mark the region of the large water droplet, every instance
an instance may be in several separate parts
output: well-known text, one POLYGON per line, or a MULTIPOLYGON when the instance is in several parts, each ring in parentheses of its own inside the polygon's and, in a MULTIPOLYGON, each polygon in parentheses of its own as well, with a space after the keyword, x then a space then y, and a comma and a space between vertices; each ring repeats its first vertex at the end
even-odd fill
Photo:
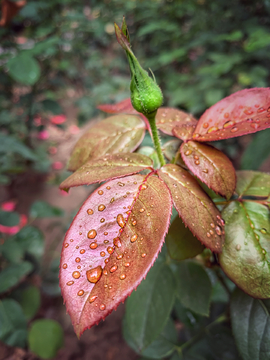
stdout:
POLYGON ((113 239, 113 242, 116 247, 120 248, 122 244, 121 245, 121 241, 119 237, 117 237, 113 239))
POLYGON ((92 249, 96 249, 98 246, 98 244, 94 242, 92 242, 89 247, 92 249))
POLYGON ((96 230, 93 229, 89 231, 87 235, 89 239, 94 239, 97 235, 97 234, 96 230))
POLYGON ((238 128, 237 127, 233 127, 230 131, 232 133, 234 133, 238 131, 238 128))
POLYGON ((231 121, 229 121, 225 122, 225 124, 223 126, 224 129, 231 127, 235 125, 235 122, 231 121))
POLYGON ((118 214, 117 217, 117 222, 118 224, 122 229, 125 225, 125 220, 122 214, 118 214))
POLYGON ((112 254, 114 251, 113 247, 109 246, 107 249, 107 252, 110 254, 112 254))
POLYGON ((97 283, 97 282, 101 277, 102 273, 102 269, 101 266, 97 266, 96 268, 86 271, 87 280, 92 283, 97 283))

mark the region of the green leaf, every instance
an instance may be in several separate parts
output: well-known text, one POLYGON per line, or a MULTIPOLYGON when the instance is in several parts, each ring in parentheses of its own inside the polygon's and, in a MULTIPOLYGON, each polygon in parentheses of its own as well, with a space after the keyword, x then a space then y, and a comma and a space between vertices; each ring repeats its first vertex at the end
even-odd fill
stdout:
POLYGON ((270 297, 270 235, 269 209, 265 206, 256 202, 246 201, 242 202, 234 201, 227 206, 222 213, 226 223, 225 228, 226 237, 223 250, 219 258, 221 267, 228 277, 239 287, 251 296, 258 298, 266 298, 270 297))
POLYGON ((182 220, 177 216, 172 223, 169 229, 169 231, 166 237, 166 243, 169 255, 172 259, 177 260, 182 260, 193 257, 199 254, 203 251, 205 247, 204 247, 184 224, 182 220))
POLYGON ((270 129, 266 129, 266 130, 260 132, 254 135, 253 139, 252 140, 249 144, 241 158, 241 168, 244 169, 252 169, 257 170, 269 156, 270 152, 270 140, 269 142, 270 134, 270 129))
POLYGON ((124 318, 123 323, 123 336, 126 341, 131 348, 139 354, 148 359, 158 359, 163 358, 168 356, 172 353, 175 348, 175 344, 177 341, 177 333, 175 328, 174 323, 170 317, 168 321, 164 328, 160 334, 148 347, 141 351, 139 350, 137 346, 134 342, 129 332, 126 322, 126 318, 124 318))
POLYGON ((211 282, 206 272, 202 266, 194 262, 188 261, 183 261, 177 265, 177 268, 175 272, 177 283, 177 296, 182 304, 182 305, 196 313, 202 315, 207 316, 209 315, 209 311, 211 296, 212 287, 211 282))
POLYGON ((145 280, 141 282, 136 291, 131 294, 126 303, 126 312, 125 316, 129 333, 135 343, 140 350, 144 349, 152 343, 157 337, 164 327, 168 319, 174 302, 175 288, 174 279, 170 269, 167 265, 157 262, 153 268, 149 272, 145 280))
POLYGON ((10 227, 15 226, 19 223, 20 220, 19 215, 17 212, 12 212, 1 210, 0 211, 0 224, 6 226, 10 227))
POLYGON ((33 267, 31 263, 25 261, 25 262, 10 265, 2 270, 0 273, 0 293, 2 293, 6 291, 16 285, 25 276, 30 273, 33 267))
POLYGON ((42 101, 41 104, 43 108, 43 111, 47 112, 47 111, 52 113, 53 114, 58 115, 63 113, 63 110, 59 103, 51 99, 46 99, 42 101))
POLYGON ((29 320, 33 318, 37 312, 40 306, 41 296, 40 297, 40 292, 38 288, 34 286, 30 286, 25 289, 21 291, 20 304, 27 320, 29 320))
POLYGON ((53 217, 62 216, 64 215, 64 211, 60 208, 59 207, 55 207, 44 201, 42 201, 38 200, 33 203, 30 209, 30 217, 33 218, 42 218, 53 217))
POLYGON ((26 159, 28 159, 34 161, 37 159, 35 154, 34 154, 32 150, 25 145, 18 139, 10 135, 5 135, 0 133, 0 154, 5 154, 8 152, 14 153, 19 155, 26 159))
POLYGON ((23 248, 21 246, 13 237, 10 237, 6 239, 4 243, 0 245, 0 251, 4 258, 10 262, 15 263, 21 262, 21 261, 23 258, 25 252, 23 248))
POLYGON ((27 323, 24 315, 20 305, 15 300, 11 299, 5 299, 0 302, 0 339, 5 343, 11 346, 25 347, 26 343, 27 335, 27 323))
POLYGON ((9 74, 13 79, 14 80, 24 85, 34 85, 39 79, 41 72, 39 64, 33 57, 25 53, 21 53, 16 56, 8 61, 7 65, 8 71, 9 69, 9 74))
POLYGON ((244 293, 240 289, 236 289, 232 296, 231 303, 231 315, 232 327, 237 346, 243 360, 269 360, 270 356, 270 300, 262 300, 254 299, 244 293))
POLYGON ((252 171, 237 171, 237 179, 236 192, 240 197, 247 196, 268 197, 270 193, 270 175, 265 173, 252 171))
POLYGON ((37 258, 41 258, 44 252, 44 238, 42 232, 38 229, 34 227, 30 226, 26 226, 20 230, 13 238, 22 249, 27 253, 37 258))
POLYGON ((42 320, 37 320, 32 323, 29 333, 28 339, 30 350, 37 355, 43 359, 48 359, 52 358, 56 356, 58 350, 63 346, 64 340, 64 335, 63 330, 59 323, 53 320, 47 319, 40 319, 42 320))
POLYGON ((195 328, 195 329, 199 327, 201 323, 205 318, 200 315, 197 314, 184 307, 178 299, 176 299, 174 307, 175 312, 177 317, 180 322, 184 324, 186 328, 195 328))

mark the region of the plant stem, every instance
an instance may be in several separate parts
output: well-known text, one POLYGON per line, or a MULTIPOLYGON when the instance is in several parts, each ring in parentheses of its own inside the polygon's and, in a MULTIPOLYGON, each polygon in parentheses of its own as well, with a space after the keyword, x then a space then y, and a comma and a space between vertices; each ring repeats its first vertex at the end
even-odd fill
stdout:
POLYGON ((146 115, 147 118, 149 122, 152 133, 152 139, 155 147, 156 153, 157 151, 158 158, 162 167, 163 166, 166 164, 161 148, 161 145, 158 132, 156 125, 155 118, 156 112, 154 112, 154 113, 146 115))

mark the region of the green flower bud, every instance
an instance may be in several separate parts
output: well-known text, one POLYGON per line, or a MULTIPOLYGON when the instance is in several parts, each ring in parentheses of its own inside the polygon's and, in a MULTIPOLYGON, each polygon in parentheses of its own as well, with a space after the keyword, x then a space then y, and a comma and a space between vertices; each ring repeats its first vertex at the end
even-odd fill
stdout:
POLYGON ((117 39, 120 44, 126 52, 128 59, 130 67, 131 75, 131 82, 130 86, 131 94, 131 101, 133 106, 135 110, 143 114, 147 117, 147 115, 155 113, 162 104, 163 100, 163 96, 160 87, 156 83, 155 78, 151 78, 146 71, 142 68, 130 47, 129 37, 125 19, 123 20, 122 31, 115 23, 115 27, 117 39))

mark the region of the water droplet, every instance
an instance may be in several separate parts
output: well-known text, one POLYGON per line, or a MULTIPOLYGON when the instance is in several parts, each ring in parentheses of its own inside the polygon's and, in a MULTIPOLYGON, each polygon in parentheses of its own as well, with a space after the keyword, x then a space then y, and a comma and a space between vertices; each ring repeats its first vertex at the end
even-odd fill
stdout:
POLYGON ((69 286, 70 286, 74 284, 74 281, 70 281, 65 284, 69 286))
POLYGON ((125 220, 122 214, 118 214, 117 217, 117 222, 118 224, 122 229, 125 225, 125 220))
POLYGON ((266 234, 267 232, 268 231, 264 228, 263 228, 259 231, 263 234, 266 234))
POLYGON ((203 128, 206 128, 204 129, 208 128, 209 124, 208 123, 204 123, 203 126, 203 128))
POLYGON ((131 238, 130 240, 132 243, 136 241, 138 237, 137 234, 134 234, 131 238))
POLYGON ((81 266, 79 265, 78 264, 77 269, 81 269, 81 266))
POLYGON ((141 255, 142 258, 146 257, 146 253, 144 253, 142 254, 141 255))
POLYGON ((137 221, 135 219, 133 222, 132 220, 132 224, 134 227, 137 223, 137 221))
POLYGON ((71 239, 70 238, 70 242, 73 242, 75 240, 71 239))
POLYGON ((110 270, 111 273, 115 272, 118 268, 118 267, 119 266, 115 265, 111 267, 110 270))
POLYGON ((98 193, 99 195, 103 195, 103 191, 101 190, 99 190, 98 193))
POLYGON ((266 110, 262 107, 258 109, 257 112, 260 113, 265 111, 266 110))
POLYGON ((208 234, 206 234, 208 238, 211 236, 209 232, 206 233, 208 234))
POLYGON ((87 280, 91 283, 97 283, 99 279, 100 279, 102 274, 102 270, 101 266, 97 266, 96 268, 86 271, 87 280))
POLYGON ((238 252, 241 248, 241 245, 239 244, 236 245, 236 249, 238 252))
POLYGON ((94 239, 97 235, 97 234, 96 230, 93 229, 89 231, 87 235, 89 239, 94 239))
POLYGON ((85 252, 85 250, 83 249, 79 251, 81 252, 79 253, 84 254, 85 252))
POLYGON ((107 236, 108 234, 108 232, 104 232, 104 235, 107 236))
POLYGON ((63 266, 63 269, 65 269, 67 268, 67 264, 65 264, 67 263, 63 264, 62 268, 63 266))
POLYGON ((207 173, 208 173, 208 169, 203 169, 202 172, 207 173))
POLYGON ((235 214, 239 212, 237 211, 239 210, 235 209, 233 211, 235 214))
POLYGON ((98 211, 104 211, 106 207, 106 206, 102 204, 98 206, 98 211))
POLYGON ((88 209, 87 211, 88 215, 91 215, 95 212, 91 209, 88 209))
POLYGON ((101 257, 104 257, 106 255, 104 251, 101 251, 100 254, 101 257))
POLYGON ((251 123, 250 125, 252 128, 256 130, 257 129, 261 126, 260 125, 256 123, 251 123))
POLYGON ((106 305, 105 304, 101 304, 100 306, 100 310, 103 311, 106 309, 106 305))
POLYGON ((113 247, 109 246, 107 249, 107 252, 110 254, 112 254, 114 251, 113 247))
POLYGON ((196 139, 200 137, 200 134, 196 133, 193 134, 193 139, 196 139))
POLYGON ((215 227, 214 223, 210 223, 210 225, 212 228, 216 228, 215 227))
POLYGON ((233 127, 230 131, 232 133, 239 131, 238 130, 238 128, 237 127, 233 127))
POLYGON ((108 273, 109 272, 105 269, 103 272, 104 275, 107 275, 108 273))
POLYGON ((100 221, 101 223, 105 222, 105 218, 101 218, 100 221))
POLYGON ((225 113, 224 114, 224 118, 229 118, 229 113, 227 112, 225 113))
POLYGON ((200 163, 199 159, 198 161, 197 159, 195 162, 195 165, 199 165, 200 163))
POLYGON ((84 294, 84 290, 79 290, 77 294, 78 296, 82 296, 84 294))
POLYGON ((253 111, 251 110, 246 109, 245 111, 244 109, 244 113, 247 115, 252 115, 253 113, 253 111))
POLYGON ((125 274, 121 274, 119 278, 122 280, 123 280, 127 277, 126 276, 125 274))
POLYGON ((221 235, 222 234, 221 229, 219 226, 216 226, 215 228, 217 235, 221 235))
POLYGON ((224 129, 231 127, 235 125, 235 122, 231 121, 229 121, 225 122, 225 124, 223 126, 224 129))
POLYGON ((254 224, 252 223, 250 223, 250 226, 253 230, 254 228, 254 224))
POLYGON ((266 252, 265 249, 262 249, 262 252, 265 256, 266 252))
POLYGON ((92 249, 96 249, 98 246, 98 244, 94 242, 93 242, 88 246, 92 249))
POLYGON ((75 260, 75 262, 79 263, 81 260, 78 256, 75 260))
POLYGON ((97 296, 93 295, 95 296, 91 296, 89 299, 90 304, 91 303, 94 302, 97 298, 97 296))
POLYGON ((218 127, 214 126, 210 128, 209 128, 207 132, 208 133, 216 132, 218 129, 218 127))
POLYGON ((123 258, 123 254, 120 254, 116 256, 116 259, 119 260, 123 258))
POLYGON ((63 246, 66 248, 70 245, 67 243, 63 246))
POLYGON ((148 188, 149 187, 145 184, 142 184, 141 186, 141 190, 144 190, 148 188))
POLYGON ((146 210, 143 208, 142 207, 139 211, 141 212, 139 213, 142 213, 146 210))
POLYGON ((77 279, 80 278, 81 275, 79 271, 74 271, 72 274, 73 278, 77 279))
POLYGON ((189 150, 185 151, 185 155, 188 156, 192 154, 192 150, 188 149, 189 150))
POLYGON ((209 231, 212 236, 214 233, 214 232, 211 228, 209 231))
POLYGON ((128 263, 127 261, 124 265, 125 267, 129 267, 130 265, 129 261, 128 263))
POLYGON ((116 247, 120 248, 122 244, 121 245, 121 241, 119 237, 117 237, 113 239, 113 242, 116 247))

